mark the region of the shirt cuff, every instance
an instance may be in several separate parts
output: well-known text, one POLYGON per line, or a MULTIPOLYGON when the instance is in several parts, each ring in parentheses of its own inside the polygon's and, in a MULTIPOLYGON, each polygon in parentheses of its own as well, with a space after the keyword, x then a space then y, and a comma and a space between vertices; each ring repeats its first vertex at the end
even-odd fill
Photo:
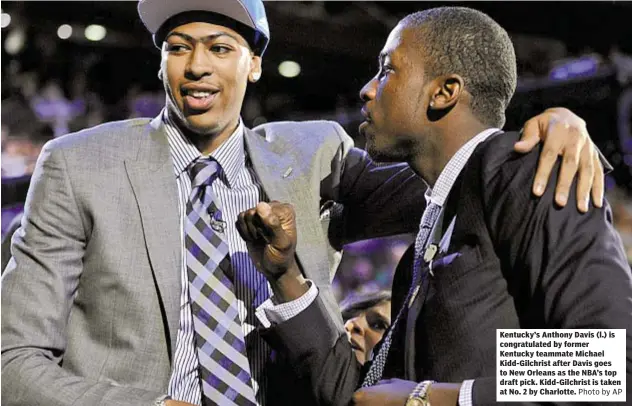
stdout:
POLYGON ((260 305, 256 310, 255 313, 258 319, 264 328, 269 328, 274 324, 279 324, 289 320, 297 315, 311 305, 318 295, 318 290, 315 284, 311 280, 307 280, 309 287, 308 291, 300 297, 292 301, 279 304, 276 304, 274 296, 271 297, 260 305))
POLYGON ((472 392, 474 380, 464 380, 459 391, 459 395, 458 404, 460 406, 473 406, 473 399, 472 392))

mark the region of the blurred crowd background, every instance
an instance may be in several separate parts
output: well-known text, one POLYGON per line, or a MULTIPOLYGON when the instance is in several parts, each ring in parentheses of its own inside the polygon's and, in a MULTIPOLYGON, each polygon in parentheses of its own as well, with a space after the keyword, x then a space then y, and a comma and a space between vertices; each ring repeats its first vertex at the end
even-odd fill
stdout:
MULTIPOLYGON (((157 75, 160 56, 137 17, 136 2, 39 1, 13 2, 3 1, 1 19, 1 76, 2 98, 1 108, 2 234, 4 239, 12 220, 21 213, 32 170, 42 146, 49 139, 111 120, 157 115, 164 104, 164 93, 157 75)), ((632 19, 632 3, 618 2, 562 3, 526 2, 463 2, 490 15, 510 32, 518 57, 519 87, 509 110, 506 128, 519 128, 525 120, 551 106, 569 107, 587 121, 590 135, 616 169, 607 177, 607 196, 613 208, 615 222, 632 261, 632 19)), ((361 148, 364 144, 356 129, 360 122, 358 90, 376 73, 378 52, 398 19, 411 12, 442 4, 435 2, 282 2, 266 2, 272 40, 264 58, 264 75, 257 84, 249 88, 241 117, 250 126, 276 120, 332 119, 341 123, 361 148)), ((338 297, 390 287, 395 265, 415 236, 406 235, 385 239, 365 241, 347 246, 334 286, 338 297)))

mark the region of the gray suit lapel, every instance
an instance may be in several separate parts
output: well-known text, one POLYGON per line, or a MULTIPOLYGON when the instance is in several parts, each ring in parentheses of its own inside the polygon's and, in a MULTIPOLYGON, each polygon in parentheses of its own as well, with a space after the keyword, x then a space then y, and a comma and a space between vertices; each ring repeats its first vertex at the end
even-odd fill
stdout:
POLYGON ((313 200, 308 190, 310 179, 304 175, 300 167, 301 163, 295 160, 291 151, 276 151, 272 149, 271 143, 262 136, 246 128, 245 133, 245 143, 251 159, 253 167, 264 190, 269 199, 292 203, 297 213, 297 226, 302 232, 298 234, 297 255, 306 277, 313 280, 321 287, 329 285, 328 277, 329 273, 328 269, 320 269, 327 261, 328 255, 325 244, 309 244, 305 242, 307 234, 316 235, 316 233, 322 234, 319 217, 319 202, 313 200))
POLYGON ((125 160, 125 167, 139 207, 144 235, 154 279, 164 311, 170 337, 170 358, 173 358, 179 321, 181 280, 180 276, 181 262, 181 247, 178 202, 178 191, 165 131, 159 117, 151 121, 151 129, 145 133, 146 139, 141 143, 136 159, 125 160))

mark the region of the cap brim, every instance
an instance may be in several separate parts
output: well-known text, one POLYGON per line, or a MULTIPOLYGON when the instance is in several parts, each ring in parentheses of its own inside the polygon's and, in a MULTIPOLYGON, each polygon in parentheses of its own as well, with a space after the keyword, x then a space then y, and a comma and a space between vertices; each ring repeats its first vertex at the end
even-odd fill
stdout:
POLYGON ((206 11, 223 15, 235 20, 251 28, 256 30, 257 28, 245 7, 239 0, 215 0, 211 1, 207 0, 140 0, 138 7, 138 11, 141 19, 151 34, 155 34, 166 21, 172 17, 181 13, 189 11, 206 11))

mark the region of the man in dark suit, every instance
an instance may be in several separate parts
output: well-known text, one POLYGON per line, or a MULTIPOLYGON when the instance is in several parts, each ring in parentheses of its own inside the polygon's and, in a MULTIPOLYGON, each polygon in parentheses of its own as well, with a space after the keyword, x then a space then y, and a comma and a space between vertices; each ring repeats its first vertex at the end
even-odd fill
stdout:
MULTIPOLYGON (((303 311, 286 322, 274 324, 263 333, 267 341, 292 361, 297 375, 312 382, 312 395, 319 404, 400 405, 407 404, 441 406, 494 404, 496 399, 496 328, 576 328, 627 329, 627 389, 632 393, 632 277, 624 255, 621 240, 613 228, 610 206, 581 214, 573 206, 559 207, 549 189, 540 200, 532 198, 528 185, 537 164, 538 152, 517 156, 512 147, 519 134, 500 132, 505 120, 504 112, 516 87, 516 63, 512 44, 506 32, 485 14, 468 8, 447 7, 423 11, 404 18, 389 36, 380 56, 380 72, 361 90, 366 120, 360 127, 368 139, 369 153, 379 161, 406 161, 429 186, 425 199, 427 204, 414 247, 403 257, 393 282, 393 326, 383 340, 370 366, 364 369, 357 363, 346 338, 328 321, 319 297, 309 303, 303 311)), ((257 264, 274 286, 281 301, 317 289, 301 278, 300 265, 293 257, 295 231, 293 210, 288 204, 262 204, 240 215, 239 227, 257 264)))

